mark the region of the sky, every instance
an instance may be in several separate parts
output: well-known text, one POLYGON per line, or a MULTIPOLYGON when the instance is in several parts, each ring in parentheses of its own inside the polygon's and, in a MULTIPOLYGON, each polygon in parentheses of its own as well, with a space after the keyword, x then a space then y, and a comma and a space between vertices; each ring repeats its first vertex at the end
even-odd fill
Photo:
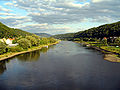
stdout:
POLYGON ((105 24, 116 22, 120 20, 120 0, 0 0, 0 22, 1 22, 6 25, 13 28, 16 28, 33 33, 46 33, 54 35, 56 34, 71 33, 89 29, 90 28, 99 26, 105 24))

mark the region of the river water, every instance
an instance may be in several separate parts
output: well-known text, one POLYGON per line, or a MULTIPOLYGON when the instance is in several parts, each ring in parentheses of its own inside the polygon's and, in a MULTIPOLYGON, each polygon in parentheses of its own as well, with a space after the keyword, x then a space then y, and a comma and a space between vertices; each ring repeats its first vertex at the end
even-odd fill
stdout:
POLYGON ((103 54, 95 50, 89 49, 86 48, 77 43, 67 41, 63 41, 56 45, 52 46, 51 46, 47 49, 48 48, 43 48, 40 50, 25 54, 20 55, 8 60, 0 62, 0 90, 119 90, 120 88, 120 63, 114 63, 106 61, 103 58, 103 54))

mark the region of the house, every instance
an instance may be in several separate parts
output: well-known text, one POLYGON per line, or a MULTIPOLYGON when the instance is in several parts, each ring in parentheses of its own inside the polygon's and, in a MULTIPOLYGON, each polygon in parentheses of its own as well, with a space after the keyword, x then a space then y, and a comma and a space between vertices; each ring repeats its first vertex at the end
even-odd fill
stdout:
POLYGON ((10 38, 7 38, 9 39, 2 38, 4 39, 0 39, 1 42, 5 42, 8 46, 13 47, 19 45, 16 43, 17 44, 12 44, 13 40, 16 40, 13 38, 14 39, 10 38))
POLYGON ((7 38, 9 39, 6 40, 6 44, 12 44, 12 41, 16 39, 7 38))

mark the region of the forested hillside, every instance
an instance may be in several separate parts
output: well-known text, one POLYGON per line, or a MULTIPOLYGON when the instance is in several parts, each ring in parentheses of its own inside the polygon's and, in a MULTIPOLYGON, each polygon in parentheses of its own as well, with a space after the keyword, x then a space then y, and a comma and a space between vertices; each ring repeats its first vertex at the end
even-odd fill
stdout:
POLYGON ((59 39, 63 39, 72 40, 76 38, 101 38, 101 40, 104 36, 105 37, 120 36, 120 21, 115 23, 102 25, 101 26, 92 28, 87 30, 78 32, 77 33, 73 33, 63 34, 55 35, 52 37, 59 39))
POLYGON ((19 30, 21 29, 16 29, 8 27, 0 22, 0 38, 10 38, 17 37, 21 36, 32 35, 31 33, 25 31, 19 30))
POLYGON ((116 36, 120 36, 120 22, 116 22, 116 23, 101 25, 102 26, 92 28, 81 32, 81 31, 77 33, 75 33, 74 38, 78 38, 82 37, 85 38, 83 37, 92 38, 100 38, 107 37, 116 36))

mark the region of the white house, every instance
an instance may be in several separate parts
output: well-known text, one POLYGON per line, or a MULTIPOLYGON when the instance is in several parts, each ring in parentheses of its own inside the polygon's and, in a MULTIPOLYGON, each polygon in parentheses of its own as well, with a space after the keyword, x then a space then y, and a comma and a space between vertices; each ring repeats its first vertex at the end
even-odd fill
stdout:
POLYGON ((6 44, 12 44, 12 41, 14 40, 8 39, 6 40, 6 44))
POLYGON ((2 38, 4 39, 0 39, 0 41, 5 42, 7 44, 9 45, 7 46, 13 47, 19 45, 16 43, 17 44, 12 44, 12 41, 16 39, 7 38, 9 39, 2 38))

